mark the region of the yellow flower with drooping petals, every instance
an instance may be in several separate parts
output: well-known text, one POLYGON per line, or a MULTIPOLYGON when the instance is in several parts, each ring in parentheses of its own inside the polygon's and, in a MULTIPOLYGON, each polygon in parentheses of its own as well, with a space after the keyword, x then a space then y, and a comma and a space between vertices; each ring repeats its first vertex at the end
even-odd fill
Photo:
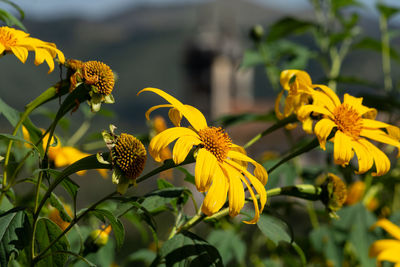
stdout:
POLYGON ((170 95, 159 89, 151 88, 146 88, 137 93, 139 94, 146 91, 156 93, 170 103, 168 104, 155 106, 149 109, 146 113, 147 120, 152 111, 161 107, 166 107, 170 108, 169 116, 176 127, 170 128, 161 132, 152 139, 149 146, 149 152, 156 161, 161 162, 161 151, 171 143, 176 140, 172 153, 172 157, 175 163, 179 164, 183 162, 191 150, 195 148, 194 154, 196 159, 195 174, 195 182, 197 189, 201 192, 207 192, 202 207, 202 211, 207 215, 211 215, 219 211, 226 201, 227 195, 229 200, 229 213, 232 217, 238 215, 244 205, 245 199, 245 194, 242 182, 246 185, 252 198, 255 209, 255 215, 253 219, 245 222, 253 224, 257 222, 266 202, 267 197, 264 186, 268 180, 268 175, 264 167, 243 153, 244 149, 232 143, 226 131, 219 127, 208 126, 206 120, 201 112, 197 109, 189 105, 185 105, 170 95), (247 161, 255 166, 254 175, 246 169, 247 161), (181 121, 182 117, 186 118, 192 127, 181 127, 181 121), (258 202, 254 190, 259 194, 260 206, 258 202))
POLYGON ((371 228, 379 227, 383 228, 383 229, 396 239, 386 239, 375 241, 371 246, 369 250, 369 257, 376 257, 378 262, 378 266, 381 266, 381 261, 388 261, 394 263, 396 267, 400 266, 400 227, 396 225, 390 221, 386 219, 379 219, 371 228))
POLYGON ((0 55, 4 53, 11 53, 15 55, 22 63, 25 63, 28 56, 28 51, 35 51, 35 65, 42 64, 45 60, 48 65, 49 69, 48 73, 51 73, 54 69, 54 58, 57 56, 60 62, 60 63, 64 63, 65 59, 64 54, 58 49, 57 49, 55 44, 47 42, 42 41, 36 38, 30 37, 29 34, 23 31, 12 28, 3 25, 0 29, 0 55))
MULTIPOLYGON (((310 95, 313 90, 313 86, 312 81, 310 77, 307 72, 293 69, 281 71, 280 78, 280 82, 283 89, 278 95, 275 101, 275 111, 277 118, 281 120, 293 114, 297 114, 298 109, 305 104, 309 104, 311 99, 310 95), (284 103, 283 114, 280 110, 280 102, 286 90, 287 94, 284 103)), ((308 133, 312 133, 312 118, 303 121, 303 129, 308 133)), ((288 129, 294 129, 298 125, 295 123, 291 123, 285 126, 288 129)))
POLYGON ((312 92, 313 103, 301 107, 298 112, 298 117, 301 121, 309 119, 311 112, 314 115, 320 115, 321 119, 317 122, 314 128, 314 132, 318 138, 321 148, 325 150, 326 141, 333 130, 334 136, 331 140, 334 144, 334 162, 343 166, 347 165, 356 153, 358 161, 358 171, 355 173, 365 173, 375 164, 376 171, 371 174, 377 177, 386 174, 390 168, 390 162, 388 158, 384 153, 368 140, 369 139, 394 146, 400 149, 400 143, 391 136, 386 133, 383 129, 389 129, 395 126, 371 119, 371 114, 376 114, 376 110, 362 105, 362 98, 357 98, 345 93, 343 102, 342 104, 337 95, 329 88, 323 85, 318 85, 318 88, 312 92))

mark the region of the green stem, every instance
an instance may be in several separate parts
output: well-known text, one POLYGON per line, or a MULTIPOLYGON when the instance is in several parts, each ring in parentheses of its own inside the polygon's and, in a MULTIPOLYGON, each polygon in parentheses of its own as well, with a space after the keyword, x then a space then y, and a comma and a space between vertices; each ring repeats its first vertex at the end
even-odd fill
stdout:
POLYGON ((314 229, 318 228, 319 226, 318 218, 314 208, 314 206, 313 202, 308 202, 306 208, 307 206, 307 209, 311 224, 314 229))
POLYGON ((266 135, 272 133, 272 132, 281 128, 285 126, 290 123, 296 122, 297 120, 297 119, 296 115, 292 114, 291 116, 287 117, 284 119, 278 121, 273 125, 268 128, 254 137, 244 145, 244 148, 247 148, 251 146, 256 142, 266 135))
POLYGON ((269 174, 275 170, 278 167, 284 163, 295 157, 299 155, 307 152, 313 149, 319 145, 319 142, 317 138, 314 138, 313 140, 304 146, 298 149, 290 154, 286 156, 278 162, 267 171, 269 174))
POLYGON ((67 233, 77 222, 85 216, 91 211, 95 209, 98 205, 112 197, 118 193, 114 191, 93 204, 87 209, 78 216, 74 218, 65 230, 58 236, 41 252, 35 257, 33 259, 33 265, 39 261, 49 249, 67 233))
POLYGON ((382 65, 384 77, 384 88, 386 92, 390 92, 393 88, 393 85, 391 75, 390 49, 390 40, 388 30, 387 20, 386 16, 382 13, 381 12, 379 22, 381 34, 382 56, 382 65))
MULTIPOLYGON (((14 137, 23 123, 32 111, 43 104, 64 94, 68 91, 69 86, 65 86, 70 83, 63 81, 54 86, 49 88, 30 103, 26 105, 25 110, 22 114, 13 131, 12 134, 14 137)), ((3 180, 2 184, 4 189, 7 183, 7 169, 9 162, 13 140, 10 140, 7 148, 4 161, 3 180)))
MULTIPOLYGON (((86 133, 89 129, 90 127, 90 122, 89 120, 85 120, 72 136, 70 138, 68 141, 68 146, 74 146, 86 133)), ((104 143, 103 141, 103 145, 104 147, 104 143)))

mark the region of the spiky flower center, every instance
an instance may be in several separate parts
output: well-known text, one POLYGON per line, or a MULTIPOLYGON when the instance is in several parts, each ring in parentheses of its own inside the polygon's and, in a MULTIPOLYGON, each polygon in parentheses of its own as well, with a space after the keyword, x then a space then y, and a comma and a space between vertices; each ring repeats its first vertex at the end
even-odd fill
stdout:
POLYGON ((5 26, 4 27, 0 27, 0 42, 6 49, 9 47, 15 46, 17 43, 17 38, 14 34, 11 29, 5 26))
POLYGON ((199 135, 202 142, 201 144, 206 150, 210 152, 216 157, 219 162, 221 162, 226 159, 228 153, 232 145, 232 142, 225 130, 220 127, 209 127, 199 131, 199 135))
POLYGON ((127 177, 135 179, 140 175, 144 168, 147 157, 146 149, 142 143, 137 139, 133 136, 128 134, 122 133, 119 137, 113 149, 113 153, 114 161, 127 177))
POLYGON ((338 129, 347 135, 352 137, 355 138, 359 138, 362 127, 362 119, 358 112, 352 107, 347 104, 340 104, 342 105, 336 107, 333 113, 334 119, 335 124, 336 124, 338 129))
POLYGON ((86 83, 91 84, 97 87, 100 94, 104 95, 108 95, 112 92, 115 82, 113 73, 109 66, 101 62, 97 61, 88 61, 84 63, 83 72, 86 83))

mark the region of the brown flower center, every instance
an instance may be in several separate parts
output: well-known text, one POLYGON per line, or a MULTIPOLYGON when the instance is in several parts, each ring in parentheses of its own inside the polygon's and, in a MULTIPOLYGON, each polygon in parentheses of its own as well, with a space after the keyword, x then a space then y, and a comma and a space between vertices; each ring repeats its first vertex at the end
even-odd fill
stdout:
POLYGON ((10 47, 15 46, 17 42, 17 39, 11 30, 7 27, 0 27, 0 43, 4 45, 2 46, 5 46, 6 50, 10 47))
POLYGON ((97 61, 89 61, 85 63, 83 69, 83 74, 87 84, 93 85, 97 87, 100 94, 105 95, 109 95, 112 91, 115 83, 114 79, 114 75, 112 71, 109 66, 101 62, 97 61))
POLYGON ((341 105, 336 107, 333 113, 334 117, 334 121, 340 131, 341 131, 347 135, 355 138, 359 137, 362 127, 362 123, 361 121, 362 119, 358 112, 352 107, 347 104, 343 104, 341 105))
POLYGON ((115 162, 118 166, 124 173, 128 178, 136 179, 140 175, 144 168, 146 162, 147 156, 146 150, 143 144, 137 139, 133 136, 128 134, 122 133, 119 137, 117 141, 113 150, 113 154, 115 162))
POLYGON ((203 146, 206 150, 210 152, 216 157, 219 162, 221 162, 226 159, 228 153, 232 145, 232 142, 225 130, 220 127, 209 127, 199 131, 199 135, 203 146))

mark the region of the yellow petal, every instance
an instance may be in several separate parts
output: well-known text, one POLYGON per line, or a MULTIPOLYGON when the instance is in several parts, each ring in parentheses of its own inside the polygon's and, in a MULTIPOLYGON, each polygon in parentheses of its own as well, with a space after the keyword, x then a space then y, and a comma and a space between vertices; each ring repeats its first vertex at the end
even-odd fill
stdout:
POLYGON ((284 92, 284 90, 282 90, 278 95, 275 101, 275 113, 278 119, 282 120, 283 118, 284 120, 284 116, 280 111, 280 104, 282 96, 284 92))
POLYGON ((1 54, 5 51, 6 47, 0 42, 0 54, 1 54))
POLYGON ((152 112, 157 109, 167 107, 171 107, 173 106, 169 104, 165 104, 163 105, 157 105, 152 107, 146 111, 145 116, 147 120, 150 120, 150 116, 151 112, 152 112))
POLYGON ((313 120, 310 118, 306 118, 302 123, 302 127, 305 132, 309 134, 312 134, 313 132, 312 128, 313 124, 313 120))
POLYGON ((222 168, 225 169, 228 174, 227 177, 229 177, 229 189, 228 193, 229 203, 229 213, 231 217, 233 217, 239 214, 244 205, 245 201, 245 195, 242 182, 241 180, 243 175, 238 171, 234 168, 232 167, 228 164, 223 164, 222 168))
POLYGON ((108 170, 106 169, 97 169, 97 170, 99 173, 103 178, 107 178, 108 176, 108 170))
POLYGON ((330 134, 332 130, 336 125, 333 121, 329 119, 324 118, 317 122, 315 126, 314 131, 319 141, 321 147, 324 151, 326 148, 326 140, 330 134))
POLYGON ((329 117, 333 114, 326 109, 326 108, 314 105, 303 105, 297 112, 297 116, 300 121, 303 121, 309 118, 311 112, 315 112, 316 113, 325 115, 329 117))
POLYGON ((194 129, 198 131, 207 127, 207 123, 206 120, 201 112, 194 112, 186 107, 181 102, 162 90, 154 88, 146 88, 137 93, 139 94, 138 95, 143 92, 146 91, 152 92, 157 94, 162 97, 166 100, 182 113, 193 127, 194 129))
MULTIPOLYGON (((234 144, 232 144, 231 150, 234 151, 236 151, 242 154, 247 155, 246 150, 241 146, 234 144)), ((249 162, 240 160, 232 159, 236 162, 242 166, 247 169, 248 165, 248 163, 249 162)))
POLYGON ((16 57, 23 63, 25 63, 28 56, 28 50, 24 47, 13 46, 12 45, 11 50, 16 57))
POLYGON ((400 227, 393 223, 387 219, 383 218, 384 219, 379 219, 372 227, 372 228, 379 227, 383 228, 385 231, 398 240, 400 240, 400 227))
POLYGON ((181 127, 175 127, 164 130, 163 132, 162 132, 156 135, 150 142, 149 147, 149 151, 150 155, 154 158, 155 161, 160 162, 162 161, 160 154, 161 150, 169 145, 170 143, 183 136, 192 136, 196 137, 198 135, 192 130, 187 128, 181 127))
POLYGON ((391 125, 388 124, 383 122, 369 119, 362 119, 362 127, 365 128, 373 129, 386 128, 390 127, 391 125))
POLYGON ((352 106, 361 116, 365 114, 367 118, 368 117, 374 117, 376 116, 375 109, 372 109, 363 105, 362 106, 362 102, 363 98, 357 98, 348 94, 344 94, 344 99, 343 103, 352 106))
POLYGON ((195 181, 196 187, 199 192, 203 192, 207 191, 213 180, 215 178, 216 172, 222 172, 219 167, 218 162, 214 155, 205 149, 199 149, 196 159, 195 174, 195 181))
POLYGON ((387 156, 379 149, 374 145, 367 140, 365 139, 360 139, 359 142, 363 144, 367 148, 370 155, 372 156, 375 163, 376 172, 371 173, 374 176, 381 176, 385 174, 389 171, 390 167, 390 162, 387 156))
POLYGON ((309 76, 307 72, 300 70, 293 69, 289 69, 281 72, 280 77, 280 81, 281 85, 285 90, 289 90, 290 89, 290 85, 289 83, 291 79, 295 76, 296 76, 295 82, 306 85, 311 85, 312 83, 311 77, 309 76))
POLYGON ((328 86, 317 84, 319 85, 313 85, 315 89, 317 86, 320 89, 330 98, 334 105, 334 106, 338 106, 341 105, 341 102, 337 95, 336 95, 334 91, 332 91, 328 86))
POLYGON ((400 261, 400 254, 399 252, 400 246, 396 246, 396 247, 388 249, 382 252, 377 256, 377 260, 380 261, 386 261, 399 263, 400 261))
POLYGON ((360 135, 379 142, 388 144, 396 147, 400 149, 400 142, 399 142, 381 130, 376 130, 362 129, 360 133, 360 135))
POLYGON ((358 160, 358 169, 357 174, 361 174, 366 172, 372 167, 373 163, 373 157, 369 152, 367 147, 360 142, 355 141, 352 144, 354 150, 358 160))
MULTIPOLYGON (((386 239, 382 240, 379 240, 374 242, 371 246, 369 250, 369 256, 371 257, 375 257, 379 254, 384 251, 393 248, 397 248, 399 252, 400 250, 400 241, 391 239, 386 239)), ((400 258, 400 253, 399 256, 400 258)))
MULTIPOLYGON (((268 180, 268 176, 267 172, 263 166, 254 160, 247 156, 241 153, 236 151, 230 150, 227 155, 229 158, 237 160, 246 161, 252 163, 255 167, 254 173, 257 178, 258 179, 262 182, 261 183, 265 185, 266 184, 268 180)), ((242 170, 246 170, 243 168, 242 166, 242 170)))
POLYGON ((190 136, 183 136, 177 140, 174 146, 173 151, 173 159, 175 163, 175 164, 179 164, 183 162, 186 158, 188 154, 193 147, 194 145, 198 145, 201 141, 196 137, 190 136))
POLYGON ((182 121, 182 116, 181 112, 177 109, 175 108, 171 108, 168 113, 168 115, 171 121, 176 127, 180 127, 181 119, 182 121))
POLYGON ((334 160, 335 164, 346 165, 348 164, 352 157, 353 156, 352 151, 352 145, 350 137, 338 130, 335 135, 334 138, 334 160))
POLYGON ((204 199, 202 206, 202 212, 209 216, 219 211, 226 201, 227 193, 229 187, 229 183, 225 175, 222 171, 219 165, 215 170, 215 171, 211 187, 204 199))

